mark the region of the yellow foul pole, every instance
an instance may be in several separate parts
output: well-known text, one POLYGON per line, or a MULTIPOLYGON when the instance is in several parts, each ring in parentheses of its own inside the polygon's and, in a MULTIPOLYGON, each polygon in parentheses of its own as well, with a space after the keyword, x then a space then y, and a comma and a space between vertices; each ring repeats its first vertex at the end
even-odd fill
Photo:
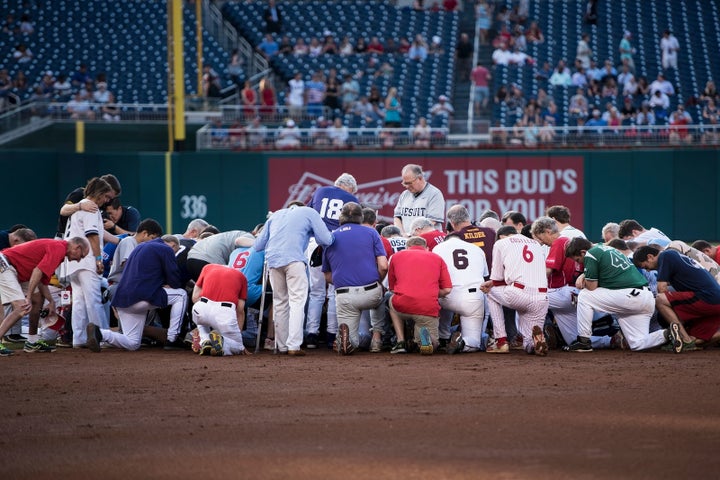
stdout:
POLYGON ((202 18, 202 0, 195 0, 196 12, 196 36, 197 66, 198 64, 197 73, 197 86, 196 93, 199 97, 203 95, 202 87, 203 69, 203 53, 202 18))

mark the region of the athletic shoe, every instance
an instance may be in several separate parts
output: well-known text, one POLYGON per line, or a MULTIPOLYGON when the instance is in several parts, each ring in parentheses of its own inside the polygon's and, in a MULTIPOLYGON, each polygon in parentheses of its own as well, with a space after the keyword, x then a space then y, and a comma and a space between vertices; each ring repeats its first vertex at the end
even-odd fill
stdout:
POLYGON ((336 348, 335 347, 336 334, 332 333, 327 333, 327 348, 331 350, 336 348))
POLYGON ((348 355, 352 354, 355 349, 351 343, 349 337, 349 328, 347 324, 343 323, 339 325, 339 334, 336 341, 338 346, 337 350, 339 354, 344 355, 348 355))
POLYGON ((211 343, 210 340, 206 340, 201 343, 199 347, 198 354, 201 356, 210 356, 213 348, 211 343))
POLYGON ((450 353, 447 351, 450 340, 451 339, 439 338, 438 340, 438 344, 437 351, 440 352, 445 352, 450 353))
POLYGON ((670 327, 668 330, 668 340, 672 346, 673 351, 676 353, 681 353, 683 350, 683 342, 680 335, 679 329, 679 325, 676 323, 671 323, 670 327))
POLYGON ((538 356, 546 356, 548 352, 548 346, 545 339, 542 329, 537 325, 532 328, 532 335, 534 350, 534 354, 538 356))
POLYGON ((219 334, 214 331, 210 333, 210 341, 211 347, 210 356, 223 356, 223 337, 219 334))
POLYGON ((578 337, 578 339, 568 346, 563 347, 563 351, 570 352, 577 352, 584 353, 594 351, 589 338, 582 337, 578 337))
MULTIPOLYGON (((96 353, 101 351, 100 343, 102 342, 102 335, 99 328, 94 323, 89 323, 86 328, 87 336, 87 348, 96 353)), ((75 346, 72 347, 75 348, 75 346)))
POLYGON ((53 352, 57 349, 55 347, 48 344, 44 340, 39 340, 36 342, 32 342, 26 341, 23 348, 24 352, 32 353, 39 352, 53 352))
MULTIPOLYGON (((682 347, 681 352, 687 352, 692 351, 703 350, 699 347, 698 347, 695 341, 686 343, 682 341, 682 347)), ((674 345, 669 342, 661 346, 661 350, 669 352, 674 352, 674 345)))
POLYGON ((507 338, 503 337, 498 339, 491 339, 486 349, 486 353, 493 353, 506 354, 510 352, 510 348, 506 339, 507 338))
POLYGON ((61 336, 55 341, 55 346, 59 348, 73 348, 72 340, 67 340, 61 336))
POLYGON ((190 344, 191 348, 194 353, 201 354, 202 348, 199 332, 197 328, 196 328, 187 334, 190 335, 190 344))
POLYGON ((176 340, 170 342, 166 341, 163 346, 163 349, 168 351, 179 350, 186 350, 187 348, 185 342, 179 338, 174 339, 176 340))
POLYGON ((307 335, 306 339, 305 346, 308 349, 316 349, 318 345, 318 335, 316 334, 312 334, 312 333, 307 335))
POLYGON ((548 349, 557 350, 559 347, 559 343, 557 327, 553 324, 545 324, 543 328, 546 344, 547 342, 548 349))
POLYGON ((402 354, 407 353, 405 341, 399 341, 394 344, 394 345, 391 350, 390 354, 402 354))
POLYGON ((13 351, 5 347, 5 346, 1 341, 0 343, 0 356, 11 356, 15 353, 13 351))
POLYGON ((613 349, 630 350, 629 345, 621 330, 620 330, 611 337, 610 348, 613 349))
POLYGON ((524 350, 524 338, 522 334, 518 333, 515 337, 514 339, 509 342, 509 348, 512 350, 524 350))
POLYGON ((465 345, 464 340, 460 331, 455 331, 451 336, 446 348, 447 354, 455 354, 464 351, 465 345))
POLYGON ((370 348, 369 352, 374 353, 380 353, 382 350, 383 344, 381 339, 375 339, 374 337, 371 341, 370 348))
POLYGON ((264 341, 263 349, 266 350, 270 351, 274 351, 275 347, 275 343, 274 338, 266 338, 264 341))
POLYGON ((419 332, 420 336, 420 355, 433 355, 433 346, 429 332, 427 327, 421 327, 419 332))
POLYGON ((3 342, 10 343, 25 343, 28 339, 24 336, 20 334, 11 334, 9 335, 5 335, 2 340, 3 342))

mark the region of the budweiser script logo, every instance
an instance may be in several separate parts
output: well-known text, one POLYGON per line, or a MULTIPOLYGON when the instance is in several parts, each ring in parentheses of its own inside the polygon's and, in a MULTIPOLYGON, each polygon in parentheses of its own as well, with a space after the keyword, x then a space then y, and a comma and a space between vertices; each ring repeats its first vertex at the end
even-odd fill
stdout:
MULTIPOLYGON (((361 204, 375 209, 388 218, 392 218, 393 211, 400 195, 404 189, 401 176, 358 184, 358 192, 355 194, 361 204), (387 185, 393 186, 388 190, 387 185)), ((334 185, 334 180, 329 179, 310 172, 304 172, 299 181, 288 188, 288 196, 281 208, 285 208, 292 201, 299 200, 308 204, 317 188, 324 186, 334 185)), ((424 171, 424 178, 429 179, 432 171, 424 171)))

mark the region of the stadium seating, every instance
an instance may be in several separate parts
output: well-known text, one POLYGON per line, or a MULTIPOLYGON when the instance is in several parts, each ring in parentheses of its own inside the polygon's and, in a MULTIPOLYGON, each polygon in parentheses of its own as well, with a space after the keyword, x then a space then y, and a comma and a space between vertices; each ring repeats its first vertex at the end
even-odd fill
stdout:
MULTIPOLYGON (((19 70, 24 70, 31 85, 39 82, 43 72, 50 70, 56 75, 63 73, 70 77, 80 63, 86 63, 92 77, 104 71, 110 89, 119 101, 126 103, 165 103, 167 94, 167 28, 166 1, 120 1, 86 0, 81 2, 70 0, 50 0, 39 2, 29 2, 34 8, 26 10, 17 0, 0 0, 0 12, 13 14, 18 22, 23 13, 30 13, 36 32, 28 36, 0 32, 0 64, 13 75, 19 70), (11 56, 17 43, 26 43, 34 55, 34 60, 19 66, 11 56)), ((195 20, 194 7, 184 6, 185 86, 188 93, 198 92, 195 20)), ((211 64, 216 71, 223 73, 229 60, 229 54, 221 48, 217 41, 205 32, 203 36, 203 61, 211 64)), ((24 99, 30 98, 31 89, 14 92, 24 99)), ((231 84, 226 74, 223 78, 224 85, 231 84)))
MULTIPOLYGON (((598 3, 598 25, 587 25, 583 22, 586 0, 568 0, 560 2, 541 0, 531 0, 530 18, 537 20, 545 36, 545 42, 541 44, 529 44, 527 53, 541 65, 545 60, 554 66, 559 59, 566 59, 569 66, 573 64, 577 43, 582 32, 589 32, 593 55, 600 65, 608 58, 616 65, 620 64, 618 46, 625 30, 631 31, 637 77, 644 76, 652 83, 661 69, 660 39, 664 30, 669 28, 678 39, 680 46, 678 69, 666 71, 666 77, 675 86, 676 96, 671 99, 671 109, 679 103, 687 104, 689 111, 696 123, 703 123, 701 107, 693 104, 692 99, 700 94, 707 80, 720 78, 720 64, 712 59, 720 58, 720 20, 718 3, 699 0, 655 0, 648 2, 625 0, 602 1, 598 3)), ((533 75, 533 66, 517 67, 496 67, 493 83, 494 92, 503 84, 517 83, 527 97, 535 96, 544 85, 533 75)), ((575 92, 575 88, 556 88, 548 93, 556 100, 564 125, 572 123, 567 114, 569 99, 575 92)), ((514 123, 515 117, 504 104, 494 106, 493 120, 509 127, 514 123)), ((604 106, 606 99, 590 98, 590 103, 604 106)), ((613 100, 618 109, 623 105, 622 94, 613 100)), ((644 99, 636 97, 635 101, 638 105, 644 99)), ((512 2, 508 0, 506 4, 511 7, 512 2)))
MULTIPOLYGON (((440 36, 446 55, 430 55, 422 65, 411 61, 401 54, 372 55, 377 58, 379 66, 386 62, 394 69, 393 78, 364 76, 360 80, 361 94, 367 94, 372 84, 376 84, 383 96, 390 86, 396 86, 402 103, 402 123, 404 127, 414 126, 420 116, 427 116, 430 109, 440 95, 452 95, 454 64, 454 51, 458 35, 458 14, 446 12, 420 12, 407 8, 398 9, 385 2, 368 2, 353 0, 330 1, 277 2, 283 12, 284 30, 294 44, 296 39, 302 37, 308 44, 312 36, 322 40, 324 31, 330 31, 338 41, 347 35, 353 43, 361 36, 367 40, 376 35, 383 41, 388 38, 398 39, 405 37, 412 39, 419 33, 427 40, 436 35, 440 36)), ((352 73, 365 69, 370 55, 362 54, 346 55, 322 55, 318 57, 279 55, 272 59, 270 65, 285 83, 299 70, 305 79, 309 79, 311 73, 319 69, 326 71, 331 68, 352 73)), ((227 2, 221 11, 225 17, 251 45, 256 46, 263 40, 265 23, 262 16, 265 4, 261 2, 227 2)), ((359 125, 365 127, 363 119, 354 119, 349 116, 344 119, 347 126, 359 125)), ((285 92, 283 88, 278 88, 279 103, 284 101, 285 92)))

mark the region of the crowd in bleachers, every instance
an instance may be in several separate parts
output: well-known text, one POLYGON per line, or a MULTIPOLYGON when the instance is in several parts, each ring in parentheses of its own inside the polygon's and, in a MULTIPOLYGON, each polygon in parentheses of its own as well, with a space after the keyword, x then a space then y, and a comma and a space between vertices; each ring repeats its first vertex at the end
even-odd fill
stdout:
POLYGON ((514 142, 533 145, 540 141, 538 130, 544 127, 589 125, 608 132, 623 126, 672 125, 671 141, 691 143, 694 139, 710 143, 717 142, 715 106, 718 94, 701 93, 706 81, 712 85, 713 73, 717 74, 717 67, 707 61, 698 48, 707 44, 705 33, 712 43, 712 31, 703 29, 705 25, 711 26, 718 15, 717 5, 691 1, 683 5, 664 1, 646 5, 651 11, 627 2, 580 1, 556 2, 491 2, 480 0, 476 12, 479 37, 492 45, 494 96, 493 120, 497 126, 522 128, 528 126, 532 129, 525 139, 510 135, 514 142), (683 134, 684 126, 693 124, 710 126, 692 135, 683 134), (700 32, 689 32, 695 26, 700 32))

